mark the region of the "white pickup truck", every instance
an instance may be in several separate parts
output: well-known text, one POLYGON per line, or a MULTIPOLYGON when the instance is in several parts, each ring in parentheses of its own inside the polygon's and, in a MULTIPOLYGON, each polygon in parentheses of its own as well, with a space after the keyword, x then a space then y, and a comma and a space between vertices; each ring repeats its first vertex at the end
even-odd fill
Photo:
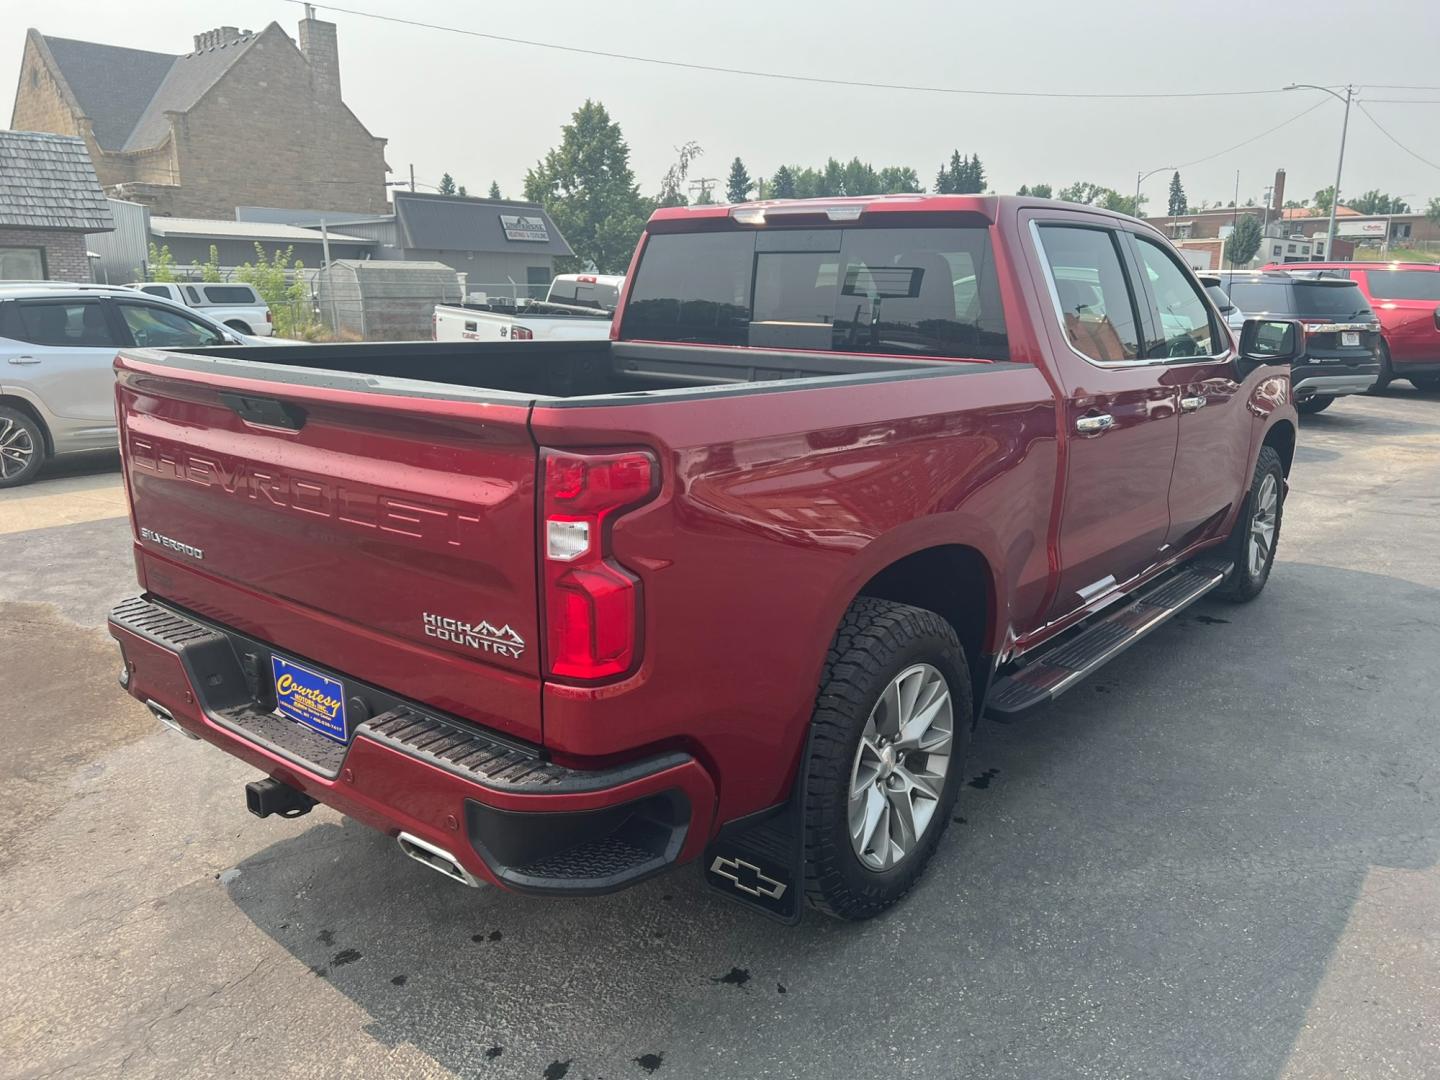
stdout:
POLYGON ((514 300, 472 293, 470 302, 459 305, 436 305, 432 319, 432 338, 437 341, 554 340, 603 340, 609 336, 610 326, 624 280, 622 275, 570 274, 556 276, 544 301, 514 300))
POLYGON ((254 287, 248 284, 232 282, 218 283, 192 282, 169 283, 157 282, 128 283, 125 287, 167 299, 175 303, 202 311, 205 315, 243 334, 268 338, 273 332, 273 319, 267 304, 254 287))

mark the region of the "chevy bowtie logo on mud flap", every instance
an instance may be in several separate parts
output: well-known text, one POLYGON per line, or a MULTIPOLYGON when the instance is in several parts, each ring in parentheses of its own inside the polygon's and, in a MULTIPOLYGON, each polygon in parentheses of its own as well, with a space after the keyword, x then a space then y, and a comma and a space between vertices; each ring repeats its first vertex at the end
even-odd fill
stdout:
POLYGON ((711 873, 731 882, 735 889, 758 898, 778 901, 785 893, 788 885, 767 875, 757 866, 742 859, 716 855, 709 868, 711 873))
POLYGON ((483 619, 476 623, 470 623, 426 612, 422 613, 425 635, 482 652, 519 659, 525 647, 524 639, 507 625, 498 628, 483 619))

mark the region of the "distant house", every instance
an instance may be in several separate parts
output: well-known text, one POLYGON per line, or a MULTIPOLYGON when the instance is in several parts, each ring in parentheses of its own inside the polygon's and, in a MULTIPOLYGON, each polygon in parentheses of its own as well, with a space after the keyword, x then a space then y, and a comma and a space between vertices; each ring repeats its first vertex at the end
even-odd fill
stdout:
POLYGON ((0 280, 53 280, 88 282, 92 280, 85 235, 114 229, 111 213, 82 139, 52 134, 20 131, 0 131, 0 280))
POLYGON ((573 250, 543 208, 533 203, 403 191, 393 192, 393 212, 379 215, 330 214, 262 207, 240 207, 236 214, 241 220, 274 222, 316 229, 323 217, 329 230, 374 241, 373 259, 439 262, 464 275, 467 293, 482 292, 490 296, 543 296, 555 272, 555 259, 573 256, 573 250))
POLYGON ((156 215, 231 219, 240 205, 301 205, 317 209, 347 208, 375 212, 386 210, 384 139, 373 136, 342 101, 335 24, 308 17, 300 22, 298 46, 276 22, 257 33, 224 26, 195 36, 191 52, 177 55, 46 36, 34 28, 27 33, 11 127, 81 137, 107 194, 147 206, 156 215))

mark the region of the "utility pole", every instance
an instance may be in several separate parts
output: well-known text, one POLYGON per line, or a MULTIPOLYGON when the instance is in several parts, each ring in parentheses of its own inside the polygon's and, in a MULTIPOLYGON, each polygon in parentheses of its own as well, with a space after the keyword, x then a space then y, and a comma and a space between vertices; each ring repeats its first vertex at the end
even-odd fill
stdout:
POLYGON ((719 178, 707 178, 701 177, 689 182, 688 189, 693 192, 698 191, 698 196, 695 202, 703 202, 708 200, 710 189, 719 182, 719 178))
POLYGON ((1324 257, 1327 261, 1333 259, 1333 245, 1336 229, 1336 211, 1339 204, 1345 147, 1348 130, 1348 119, 1354 91, 1353 85, 1346 84, 1344 96, 1327 87, 1310 84, 1291 84, 1283 88, 1287 90, 1301 88, 1315 89, 1327 93, 1344 103, 1345 109, 1337 165, 1336 177, 1331 202, 1326 238, 1324 257))
POLYGON ((413 162, 409 166, 409 184, 411 192, 415 192, 416 188, 415 176, 413 162))

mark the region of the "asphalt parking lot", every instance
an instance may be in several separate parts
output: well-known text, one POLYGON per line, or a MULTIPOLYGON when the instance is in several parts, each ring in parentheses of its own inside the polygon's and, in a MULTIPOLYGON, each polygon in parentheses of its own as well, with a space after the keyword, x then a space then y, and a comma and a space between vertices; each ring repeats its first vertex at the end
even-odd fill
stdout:
POLYGON ((6 753, 0 756, 0 1076, 50 1076, 727 1077, 1437 1077, 1440 1067, 1440 399, 1398 383, 1384 398, 1351 398, 1304 422, 1276 567, 1265 596, 1244 608, 1205 601, 1037 717, 1012 727, 982 722, 954 822, 923 886, 898 908, 871 924, 843 925, 815 916, 788 930, 704 892, 690 867, 610 898, 561 902, 459 888, 401 856, 393 841, 322 808, 295 821, 253 819, 242 802, 249 766, 161 729, 115 686, 116 652, 102 625, 109 605, 135 592, 123 495, 114 459, 70 464, 29 487, 0 494, 0 696, 6 753))

